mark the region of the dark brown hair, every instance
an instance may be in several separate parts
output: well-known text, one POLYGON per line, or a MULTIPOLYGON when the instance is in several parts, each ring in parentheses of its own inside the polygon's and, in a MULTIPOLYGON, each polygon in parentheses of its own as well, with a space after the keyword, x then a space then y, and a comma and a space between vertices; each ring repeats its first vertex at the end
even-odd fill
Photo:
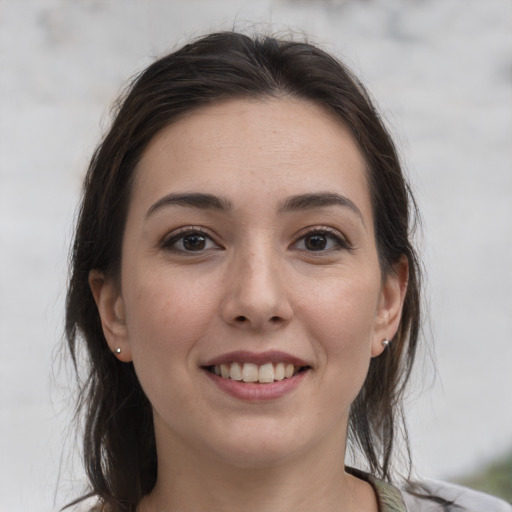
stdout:
POLYGON ((351 409, 348 438, 352 449, 363 454, 368 469, 377 477, 390 480, 396 436, 403 426, 401 401, 415 355, 420 324, 420 290, 418 262, 411 241, 411 208, 415 207, 393 143, 365 89, 343 64, 317 47, 304 42, 285 41, 266 36, 252 37, 231 32, 208 35, 154 62, 135 79, 117 105, 112 126, 93 155, 86 177, 71 258, 71 272, 66 305, 66 335, 76 369, 86 366, 87 375, 81 386, 78 408, 84 419, 84 459, 92 493, 108 512, 134 511, 142 497, 151 491, 156 481, 157 464, 151 407, 138 382, 132 364, 119 362, 111 353, 104 337, 99 316, 88 282, 89 273, 93 268, 115 278, 120 268, 122 238, 134 174, 139 159, 150 141, 160 130, 201 106, 233 98, 293 97, 314 102, 330 112, 350 129, 366 160, 379 258, 383 273, 393 272, 394 265, 405 255, 409 264, 408 286, 400 325, 389 349, 381 356, 372 360, 367 378, 351 409), (85 346, 85 363, 80 358, 81 346, 85 346))

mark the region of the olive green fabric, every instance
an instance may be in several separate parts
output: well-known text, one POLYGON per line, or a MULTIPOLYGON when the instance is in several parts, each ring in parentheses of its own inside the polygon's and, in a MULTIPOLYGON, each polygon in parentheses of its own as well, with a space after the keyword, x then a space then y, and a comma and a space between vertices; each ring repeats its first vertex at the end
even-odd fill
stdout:
POLYGON ((407 510, 403 500, 402 494, 399 489, 390 484, 376 478, 368 474, 356 469, 347 467, 346 471, 356 477, 368 482, 373 488, 376 494, 378 504, 379 508, 379 512, 407 512, 407 510))
POLYGON ((379 508, 379 512, 504 512, 512 512, 512 505, 504 501, 483 493, 447 482, 423 479, 415 484, 408 484, 408 490, 401 490, 362 471, 347 467, 345 471, 371 484, 376 494, 379 508))

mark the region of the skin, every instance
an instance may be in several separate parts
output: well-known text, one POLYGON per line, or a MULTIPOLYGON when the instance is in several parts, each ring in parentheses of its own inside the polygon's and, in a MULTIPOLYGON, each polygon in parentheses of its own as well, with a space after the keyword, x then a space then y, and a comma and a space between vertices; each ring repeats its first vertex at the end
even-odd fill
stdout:
POLYGON ((93 270, 89 281, 99 309, 106 338, 112 351, 121 347, 120 360, 133 361, 137 375, 153 407, 158 458, 158 479, 154 491, 142 501, 139 511, 194 512, 244 510, 309 511, 378 510, 372 487, 342 471, 350 406, 362 386, 372 357, 378 357, 384 349, 382 341, 393 336, 398 326, 406 285, 407 265, 403 261, 393 275, 383 276, 379 267, 364 159, 347 128, 321 108, 308 102, 288 99, 270 99, 261 101, 231 100, 196 111, 160 132, 146 150, 137 169, 123 241, 120 284, 93 270), (203 366, 212 359, 238 349, 258 353, 275 349, 307 361, 308 370, 295 388, 277 399, 262 401, 241 400, 224 392, 209 378, 203 366), (205 208, 161 201, 170 194, 211 194, 230 204, 230 209, 205 208), (346 204, 311 205, 287 209, 282 207, 294 195, 334 193, 347 199, 346 204))

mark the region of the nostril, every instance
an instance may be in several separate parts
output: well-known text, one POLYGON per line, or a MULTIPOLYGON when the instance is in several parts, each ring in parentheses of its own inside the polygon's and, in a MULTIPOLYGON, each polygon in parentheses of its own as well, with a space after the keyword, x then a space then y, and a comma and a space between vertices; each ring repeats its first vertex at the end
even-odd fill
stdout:
MULTIPOLYGON (((245 325, 251 325, 257 328, 258 324, 259 323, 254 323, 251 318, 243 315, 238 315, 240 316, 236 316, 233 320, 234 323, 240 325, 244 324, 245 325)), ((280 325, 284 322, 282 317, 278 315, 274 315, 268 319, 268 323, 275 326, 280 325)))

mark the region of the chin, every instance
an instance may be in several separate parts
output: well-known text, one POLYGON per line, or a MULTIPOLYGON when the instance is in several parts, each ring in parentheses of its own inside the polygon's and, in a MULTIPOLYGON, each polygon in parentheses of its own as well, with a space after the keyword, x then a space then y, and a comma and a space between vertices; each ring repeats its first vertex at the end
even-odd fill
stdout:
POLYGON ((260 423, 256 426, 252 426, 250 430, 240 428, 223 433, 222 439, 218 443, 213 442, 211 452, 225 463, 240 468, 253 469, 266 468, 284 463, 298 457, 306 451, 310 443, 299 435, 295 435, 281 424, 277 425, 264 425, 260 423))
POLYGON ((269 446, 268 443, 262 443, 261 445, 252 447, 234 447, 228 451, 224 451, 220 456, 224 463, 233 467, 244 469, 267 469, 278 466, 294 459, 303 451, 297 449, 293 450, 287 449, 281 446, 269 446))

